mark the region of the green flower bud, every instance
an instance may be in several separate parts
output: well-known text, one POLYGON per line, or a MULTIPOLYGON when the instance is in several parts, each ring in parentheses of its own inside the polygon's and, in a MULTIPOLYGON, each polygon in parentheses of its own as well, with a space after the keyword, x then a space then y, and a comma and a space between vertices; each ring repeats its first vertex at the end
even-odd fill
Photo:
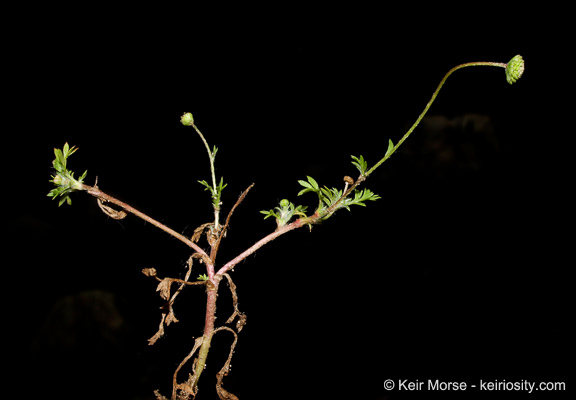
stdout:
POLYGON ((284 199, 280 201, 280 207, 284 208, 288 208, 290 204, 290 201, 286 199, 284 199))
POLYGON ((192 126, 194 122, 194 121, 193 117, 191 113, 186 113, 182 115, 181 119, 181 123, 186 126, 192 126))
POLYGON ((506 78, 508 83, 511 84, 515 83, 522 75, 525 67, 523 58, 519 55, 515 55, 509 62, 506 67, 506 78))
POLYGON ((61 185, 63 182, 63 180, 61 176, 60 175, 56 175, 55 177, 54 175, 52 182, 56 185, 61 185))

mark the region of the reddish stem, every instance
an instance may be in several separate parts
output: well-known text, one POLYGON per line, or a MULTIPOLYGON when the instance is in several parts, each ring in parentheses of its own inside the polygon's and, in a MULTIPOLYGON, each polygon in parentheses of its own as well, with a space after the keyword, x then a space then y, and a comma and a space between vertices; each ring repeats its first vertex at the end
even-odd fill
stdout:
POLYGON ((175 231, 145 214, 135 209, 129 205, 103 192, 96 187, 86 185, 82 185, 84 190, 85 190, 91 195, 104 201, 112 203, 133 214, 180 240, 197 252, 207 257, 208 257, 205 251, 201 249, 198 245, 183 235, 175 231))
POLYGON ((216 275, 222 275, 227 272, 240 262, 266 244, 280 236, 290 231, 309 224, 313 224, 323 217, 316 213, 310 217, 300 218, 293 222, 284 226, 261 239, 252 246, 227 263, 217 271, 216 275))
POLYGON ((214 332, 214 328, 217 294, 219 278, 214 285, 210 280, 207 284, 207 299, 205 324, 202 343, 198 355, 197 361, 195 365, 194 378, 192 384, 192 389, 195 390, 201 374, 205 367, 208 354, 211 342, 214 332))

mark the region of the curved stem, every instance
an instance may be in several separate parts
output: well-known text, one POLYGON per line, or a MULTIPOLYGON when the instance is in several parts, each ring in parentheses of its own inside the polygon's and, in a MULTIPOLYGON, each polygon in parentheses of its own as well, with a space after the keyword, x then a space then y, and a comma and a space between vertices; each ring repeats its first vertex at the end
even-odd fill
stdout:
POLYGON ((457 70, 462 68, 474 66, 490 66, 506 68, 507 64, 506 63, 488 62, 472 62, 459 65, 451 69, 444 77, 433 94, 430 100, 418 118, 412 126, 394 147, 391 151, 386 154, 383 158, 364 174, 364 176, 368 176, 394 153, 410 135, 419 124, 428 111, 448 77, 457 70))
POLYGON ((214 190, 216 190, 216 182, 214 168, 214 156, 211 151, 208 144, 203 135, 193 122, 192 124, 193 128, 194 128, 201 138, 201 139, 205 145, 206 148, 209 156, 210 162, 210 167, 212 175, 212 181, 214 190))

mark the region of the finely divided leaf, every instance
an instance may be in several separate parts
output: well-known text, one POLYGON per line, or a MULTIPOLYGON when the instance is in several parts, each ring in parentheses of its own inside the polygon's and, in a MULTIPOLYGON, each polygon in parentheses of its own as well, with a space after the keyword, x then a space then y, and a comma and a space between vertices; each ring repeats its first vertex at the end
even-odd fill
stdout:
POLYGON ((362 202, 369 200, 373 201, 381 198, 377 195, 368 189, 364 189, 364 190, 354 192, 354 199, 352 203, 352 204, 356 204, 361 206, 365 206, 366 205, 362 202))

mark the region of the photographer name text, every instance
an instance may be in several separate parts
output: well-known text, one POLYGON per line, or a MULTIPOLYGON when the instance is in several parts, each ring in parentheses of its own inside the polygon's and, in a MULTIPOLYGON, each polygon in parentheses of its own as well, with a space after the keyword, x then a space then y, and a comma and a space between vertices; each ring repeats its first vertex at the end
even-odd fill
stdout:
POLYGON ((465 391, 470 389, 484 391, 521 391, 531 393, 535 391, 542 391, 565 390, 565 382, 536 382, 525 380, 512 381, 502 380, 498 380, 488 381, 480 380, 476 383, 472 384, 462 381, 443 381, 438 379, 418 380, 400 379, 396 381, 388 378, 384 383, 385 390, 412 391, 465 391))

